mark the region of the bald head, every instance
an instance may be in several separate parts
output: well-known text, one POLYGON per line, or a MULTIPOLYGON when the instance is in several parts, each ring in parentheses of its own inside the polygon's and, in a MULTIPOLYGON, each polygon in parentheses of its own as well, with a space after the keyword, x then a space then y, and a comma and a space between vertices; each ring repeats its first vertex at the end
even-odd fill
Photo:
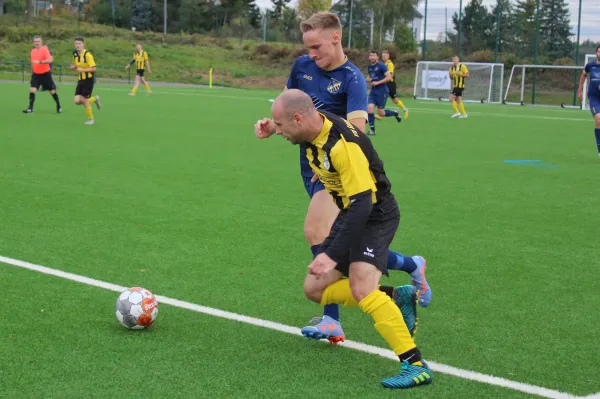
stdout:
POLYGON ((294 144, 310 141, 319 134, 322 127, 322 119, 315 107, 310 96, 299 90, 295 89, 291 89, 285 91, 277 97, 272 106, 272 112, 273 120, 276 126, 276 133, 281 134, 288 140, 294 144))

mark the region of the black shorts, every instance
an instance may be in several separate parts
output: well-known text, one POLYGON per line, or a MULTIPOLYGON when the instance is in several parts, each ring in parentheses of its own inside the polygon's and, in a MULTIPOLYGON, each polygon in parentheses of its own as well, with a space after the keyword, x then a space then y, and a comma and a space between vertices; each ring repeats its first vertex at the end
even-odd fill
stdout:
POLYGON ((136 71, 136 75, 142 77, 144 76, 144 69, 137 69, 136 71))
POLYGON ((457 97, 462 97, 464 89, 465 88, 460 88, 456 87, 452 89, 452 94, 457 97))
POLYGON ((92 79, 86 79, 82 80, 79 80, 76 87, 75 95, 78 96, 82 96, 86 98, 90 98, 91 97, 94 85, 94 80, 92 79))
MULTIPOLYGON (((336 269, 348 278, 350 264, 354 262, 365 262, 373 265, 385 275, 388 276, 387 264, 389 248, 398 228, 400 220, 400 212, 396 201, 392 194, 383 203, 374 205, 373 210, 362 233, 361 238, 349 251, 346 258, 337 263, 336 269)), ((333 241, 343 225, 346 212, 341 212, 333 225, 329 235, 320 246, 319 253, 325 252, 333 241)))
POLYGON ((30 83, 30 87, 40 89, 40 85, 42 88, 42 90, 56 90, 56 86, 52 78, 51 71, 43 74, 32 74, 30 83))
POLYGON ((394 81, 390 81, 392 82, 387 82, 387 86, 389 91, 389 97, 393 99, 397 97, 396 90, 397 92, 396 82, 394 81))

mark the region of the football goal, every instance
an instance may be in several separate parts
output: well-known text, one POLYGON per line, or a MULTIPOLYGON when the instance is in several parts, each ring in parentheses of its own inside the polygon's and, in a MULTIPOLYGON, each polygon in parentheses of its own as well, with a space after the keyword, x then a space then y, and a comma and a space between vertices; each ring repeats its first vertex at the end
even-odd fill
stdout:
MULTIPOLYGON (((465 62, 464 65, 468 68, 470 76, 465 81, 465 88, 463 96, 463 101, 468 102, 479 102, 500 104, 502 100, 504 69, 504 65, 499 63, 479 63, 465 62)), ((436 100, 447 101, 452 89, 452 83, 449 74, 449 70, 453 64, 451 62, 435 61, 421 61, 417 63, 413 95, 415 99, 424 100, 436 100)))
POLYGON ((582 70, 582 66, 537 65, 513 65, 507 86, 504 92, 504 103, 510 105, 544 106, 549 107, 555 106, 565 108, 580 108, 579 101, 577 97, 577 91, 579 79, 582 70))

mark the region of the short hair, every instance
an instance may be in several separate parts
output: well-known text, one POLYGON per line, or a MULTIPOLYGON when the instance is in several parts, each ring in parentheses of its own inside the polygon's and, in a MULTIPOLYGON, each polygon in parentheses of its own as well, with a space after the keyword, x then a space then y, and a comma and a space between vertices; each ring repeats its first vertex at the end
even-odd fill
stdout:
POLYGON ((320 29, 332 29, 340 31, 342 30, 342 26, 339 18, 336 14, 329 12, 323 11, 325 12, 318 12, 314 14, 310 17, 300 23, 300 30, 304 33, 315 30, 320 29))
POLYGON ((382 55, 383 53, 387 53, 389 55, 390 54, 389 50, 385 49, 382 51, 382 55))
POLYGON ((373 50, 369 50, 371 51, 368 53, 373 54, 374 54, 378 55, 377 51, 373 50))
POLYGON ((41 39, 41 36, 39 35, 34 35, 33 38, 33 40, 37 39, 41 39))
POLYGON ((82 37, 77 37, 73 40, 78 41, 84 42, 84 38, 82 37))
POLYGON ((452 58, 459 58, 459 56, 455 54, 455 55, 452 56, 452 58))
POLYGON ((600 45, 598 45, 596 49, 596 51, 597 53, 599 49, 600 51, 600 45))

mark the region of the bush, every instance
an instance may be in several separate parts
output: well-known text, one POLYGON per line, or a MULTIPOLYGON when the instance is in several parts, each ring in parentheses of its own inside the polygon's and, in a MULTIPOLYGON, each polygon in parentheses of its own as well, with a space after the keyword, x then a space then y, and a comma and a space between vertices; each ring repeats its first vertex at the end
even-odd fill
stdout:
POLYGON ((415 52, 416 53, 408 53, 400 54, 400 55, 396 57, 396 64, 399 64, 405 66, 415 66, 420 59, 420 55, 419 54, 415 52))
POLYGON ((575 63, 573 59, 571 58, 565 57, 557 59, 553 63, 553 65, 562 66, 575 66, 575 63))
POLYGON ((479 50, 481 51, 476 51, 466 57, 467 61, 474 62, 483 62, 487 63, 495 61, 494 60, 494 53, 490 50, 479 50))
POLYGON ((255 54, 264 55, 266 55, 270 53, 271 51, 271 46, 265 43, 262 43, 255 47, 255 54))

